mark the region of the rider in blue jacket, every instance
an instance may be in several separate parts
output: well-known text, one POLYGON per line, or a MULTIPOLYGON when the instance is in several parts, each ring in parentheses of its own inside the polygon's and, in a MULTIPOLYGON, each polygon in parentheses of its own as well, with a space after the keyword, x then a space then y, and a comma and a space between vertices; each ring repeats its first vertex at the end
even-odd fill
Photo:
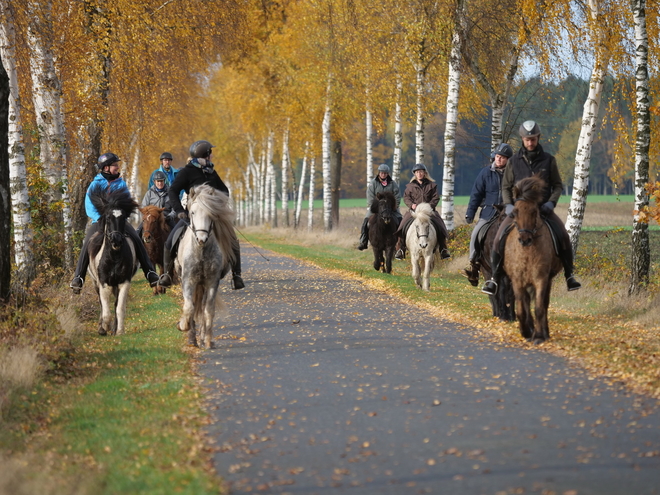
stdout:
MULTIPOLYGON (((87 229, 85 238, 73 279, 70 286, 75 294, 79 294, 83 286, 89 262, 88 246, 91 238, 98 230, 100 214, 93 205, 89 196, 91 189, 101 186, 111 190, 123 189, 128 191, 128 186, 119 173, 119 165, 120 159, 113 153, 105 153, 99 157, 97 165, 99 172, 94 178, 88 188, 85 200, 85 207, 87 215, 91 221, 87 229)), ((136 254, 146 278, 152 287, 158 283, 158 276, 135 229, 127 222, 125 226, 126 233, 134 243, 136 254)))
POLYGON ((163 152, 160 156, 161 166, 153 172, 150 178, 148 185, 148 189, 150 189, 154 186, 155 176, 156 172, 161 172, 165 174, 166 178, 166 184, 168 187, 171 186, 174 181, 179 170, 172 166, 173 159, 173 155, 168 152, 163 152))
POLYGON ((501 183, 504 171, 509 158, 514 154, 510 145, 506 143, 500 143, 492 153, 493 160, 490 166, 484 168, 479 172, 472 189, 465 219, 469 225, 473 222, 478 208, 481 207, 479 219, 472 232, 469 249, 469 256, 470 268, 464 269, 468 279, 473 286, 477 286, 479 278, 479 271, 480 267, 476 253, 476 240, 482 227, 488 223, 497 213, 494 205, 502 205, 501 183))

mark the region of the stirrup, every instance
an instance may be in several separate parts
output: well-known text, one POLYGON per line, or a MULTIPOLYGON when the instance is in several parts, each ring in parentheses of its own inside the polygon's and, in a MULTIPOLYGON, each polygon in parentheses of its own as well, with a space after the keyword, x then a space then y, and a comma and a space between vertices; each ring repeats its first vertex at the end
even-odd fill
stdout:
POLYGON ((150 271, 146 274, 146 278, 150 285, 150 287, 155 287, 159 282, 159 278, 158 274, 154 271, 152 270, 148 270, 150 271))
POLYGON ((162 287, 171 287, 172 284, 172 280, 171 276, 167 273, 163 273, 160 277, 157 282, 158 285, 162 287))
POLYGON ((238 290, 242 289, 246 286, 245 285, 240 275, 233 275, 232 280, 232 289, 234 290, 238 290))
POLYGON ((395 259, 400 260, 401 260, 405 259, 405 255, 402 249, 399 249, 395 254, 395 259))
POLYGON ((444 259, 448 259, 452 256, 447 248, 443 248, 440 252, 440 258, 444 260, 444 259))
POLYGON ((493 279, 489 279, 484 285, 481 290, 484 293, 493 296, 497 293, 498 285, 493 279))
POLYGON ((80 294, 84 284, 84 281, 81 276, 75 276, 71 283, 70 282, 70 287, 72 290, 74 294, 80 294))
POLYGON ((572 291, 580 289, 582 286, 575 278, 572 274, 571 276, 566 279, 567 287, 567 291, 572 291))
POLYGON ((366 242, 364 243, 361 242, 358 246, 357 249, 361 251, 366 250, 368 248, 368 244, 366 242))

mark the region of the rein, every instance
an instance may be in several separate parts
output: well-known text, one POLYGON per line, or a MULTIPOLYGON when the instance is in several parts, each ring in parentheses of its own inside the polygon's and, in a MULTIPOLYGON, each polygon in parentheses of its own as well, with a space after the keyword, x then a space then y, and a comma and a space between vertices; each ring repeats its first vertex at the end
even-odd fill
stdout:
POLYGON ((197 236, 197 233, 200 232, 206 233, 209 237, 211 237, 213 230, 214 225, 214 221, 211 221, 210 226, 208 230, 204 229, 196 229, 194 226, 193 221, 191 216, 190 219, 190 223, 187 227, 192 231, 194 236, 198 243, 199 244, 200 242, 197 236))
MULTIPOLYGON (((535 237, 538 231, 541 227, 537 226, 534 227, 536 228, 529 230, 531 229, 523 229, 519 228, 517 229, 519 234, 528 234, 533 237, 535 237)), ((518 224, 516 220, 514 220, 514 224, 518 227, 518 224)), ((520 198, 516 200, 516 202, 524 200, 520 198)), ((543 225, 542 223, 541 226, 543 225)))

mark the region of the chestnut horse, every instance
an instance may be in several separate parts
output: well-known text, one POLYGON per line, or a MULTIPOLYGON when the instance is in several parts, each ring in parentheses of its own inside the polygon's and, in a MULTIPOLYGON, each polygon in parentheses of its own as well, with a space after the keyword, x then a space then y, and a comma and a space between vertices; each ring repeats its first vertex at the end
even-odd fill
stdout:
MULTIPOLYGON (((170 232, 170 228, 165 219, 163 213, 164 209, 153 205, 150 205, 139 208, 143 218, 142 231, 142 239, 149 257, 152 263, 157 270, 159 269, 159 275, 163 274, 163 251, 165 242, 170 232)), ((165 293, 166 289, 159 285, 153 286, 154 295, 165 293)))
POLYGON ((506 234, 506 240, 504 252, 504 270, 509 277, 514 290, 517 313, 521 335, 525 338, 537 344, 549 339, 548 312, 552 284, 552 280, 562 269, 562 263, 555 250, 551 232, 545 221, 541 216, 539 207, 546 186, 544 181, 538 176, 523 179, 516 184, 513 191, 515 202, 512 227, 506 234), (534 297, 534 319, 531 310, 531 301, 534 297))

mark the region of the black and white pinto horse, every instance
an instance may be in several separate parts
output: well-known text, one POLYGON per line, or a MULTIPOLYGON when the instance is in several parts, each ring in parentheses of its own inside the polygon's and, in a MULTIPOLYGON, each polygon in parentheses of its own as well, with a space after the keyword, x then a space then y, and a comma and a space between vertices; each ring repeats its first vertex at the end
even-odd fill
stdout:
POLYGON ((184 301, 181 318, 177 326, 180 331, 188 333, 188 344, 198 346, 197 334, 202 345, 207 348, 212 348, 213 326, 218 289, 220 281, 228 272, 233 261, 232 243, 237 241, 233 232, 234 210, 230 207, 228 195, 205 184, 196 187, 190 191, 187 204, 190 223, 180 242, 175 267, 180 277, 184 301))
POLYGON ((88 251, 90 258, 90 273, 101 304, 101 312, 98 329, 99 334, 104 335, 108 333, 120 335, 124 333, 124 329, 127 301, 131 280, 137 269, 137 260, 135 248, 131 239, 126 236, 125 229, 128 218, 139 206, 126 189, 109 190, 103 185, 90 190, 90 200, 100 215, 98 230, 90 240, 88 251), (112 307, 114 297, 114 309, 112 307))
POLYGON ((369 220, 369 241, 372 246, 374 257, 374 261, 373 265, 375 270, 380 270, 384 273, 391 273, 392 267, 392 261, 397 240, 396 233, 398 227, 398 223, 394 214, 396 207, 396 200, 394 196, 391 192, 387 191, 383 193, 377 193, 376 200, 372 202, 371 207, 372 214, 369 220))
POLYGON ((429 203, 420 203, 411 214, 414 220, 408 229, 406 237, 406 246, 409 251, 411 256, 412 276, 417 286, 426 291, 430 291, 430 274, 434 268, 435 260, 435 252, 438 241, 436 231, 432 223, 431 217, 433 214, 433 210, 429 203))

